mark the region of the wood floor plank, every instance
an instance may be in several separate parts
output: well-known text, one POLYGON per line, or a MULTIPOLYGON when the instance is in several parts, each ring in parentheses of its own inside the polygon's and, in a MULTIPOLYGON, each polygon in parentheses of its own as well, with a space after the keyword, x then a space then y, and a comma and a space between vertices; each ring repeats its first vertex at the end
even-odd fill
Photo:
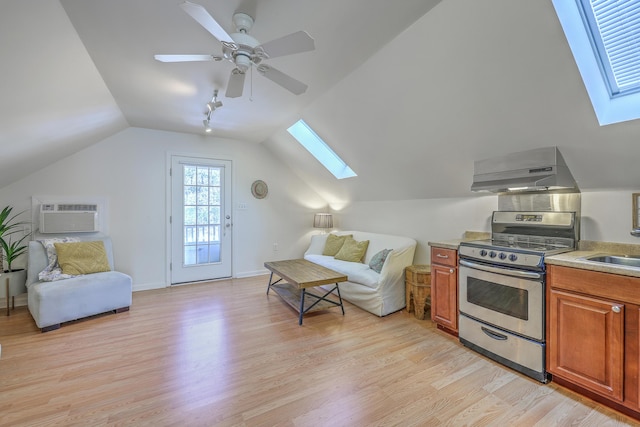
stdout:
POLYGON ((0 426, 116 426, 143 425, 166 426, 365 426, 505 425, 532 426, 564 425, 593 426, 640 426, 639 422, 552 383, 544 385, 523 376, 465 348, 455 338, 436 329, 430 320, 420 320, 402 310, 381 319, 345 302, 345 315, 334 309, 307 314, 302 326, 298 326, 297 313, 276 295, 265 295, 268 276, 203 283, 134 293, 130 312, 102 315, 62 325, 60 329, 42 335, 25 307, 17 307, 9 317, 0 316, 0 426))

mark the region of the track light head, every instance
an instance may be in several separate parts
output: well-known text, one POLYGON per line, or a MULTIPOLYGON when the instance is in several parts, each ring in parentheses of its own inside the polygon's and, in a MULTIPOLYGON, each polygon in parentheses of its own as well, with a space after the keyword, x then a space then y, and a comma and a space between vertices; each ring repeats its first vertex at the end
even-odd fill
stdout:
POLYGON ((209 111, 209 114, 219 108, 223 106, 222 102, 217 99, 218 91, 219 90, 215 88, 213 96, 211 101, 206 104, 207 107, 209 111))
POLYGON ((207 108, 212 112, 216 109, 221 107, 223 105, 221 101, 214 100, 210 101, 212 102, 207 103, 207 108))
POLYGON ((203 119, 204 128, 206 133, 211 133, 213 129, 212 129, 210 125, 210 121, 209 119, 205 119, 204 121, 203 119))

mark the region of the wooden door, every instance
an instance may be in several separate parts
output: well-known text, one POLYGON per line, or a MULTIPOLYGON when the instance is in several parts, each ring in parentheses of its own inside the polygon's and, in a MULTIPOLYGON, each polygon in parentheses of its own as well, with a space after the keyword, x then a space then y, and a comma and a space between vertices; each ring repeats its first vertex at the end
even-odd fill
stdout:
POLYGON ((623 402, 624 381, 624 305, 598 298, 551 289, 549 296, 549 334, 548 338, 549 360, 548 370, 552 373, 604 396, 623 402))
POLYGON ((435 264, 431 265, 431 306, 432 320, 437 323, 449 329, 453 332, 457 332, 458 328, 458 297, 457 268, 435 264))

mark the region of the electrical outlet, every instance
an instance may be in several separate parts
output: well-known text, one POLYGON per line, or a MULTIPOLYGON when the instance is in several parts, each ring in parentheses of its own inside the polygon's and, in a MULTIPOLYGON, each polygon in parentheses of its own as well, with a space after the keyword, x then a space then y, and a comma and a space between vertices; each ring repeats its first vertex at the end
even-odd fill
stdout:
POLYGON ((278 251, 278 243, 273 243, 273 251, 278 251))

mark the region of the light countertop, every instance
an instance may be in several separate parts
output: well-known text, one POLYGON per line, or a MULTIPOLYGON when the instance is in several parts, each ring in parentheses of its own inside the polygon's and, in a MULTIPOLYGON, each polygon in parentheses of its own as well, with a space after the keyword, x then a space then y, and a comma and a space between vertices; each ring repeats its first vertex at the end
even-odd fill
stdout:
POLYGON ((460 243, 467 241, 490 239, 490 233, 488 232, 466 231, 463 237, 459 239, 454 239, 439 241, 429 241, 428 245, 433 247, 437 247, 449 249, 458 250, 460 243))
POLYGON ((585 258, 597 255, 625 255, 640 256, 640 245, 615 243, 591 241, 579 241, 579 250, 547 257, 545 257, 545 263, 549 265, 556 265, 577 268, 594 271, 616 274, 635 277, 640 277, 640 268, 589 261, 585 258))
MULTIPOLYGON (((640 256, 640 245, 615 243, 592 241, 579 241, 579 250, 545 257, 545 263, 549 265, 555 265, 581 269, 628 276, 635 277, 640 277, 640 268, 589 261, 584 258, 599 255, 625 255, 640 256)), ((429 241, 428 245, 432 247, 438 247, 448 249, 458 250, 460 243, 467 241, 487 239, 490 238, 490 233, 467 231, 462 238, 437 241, 429 241)))

